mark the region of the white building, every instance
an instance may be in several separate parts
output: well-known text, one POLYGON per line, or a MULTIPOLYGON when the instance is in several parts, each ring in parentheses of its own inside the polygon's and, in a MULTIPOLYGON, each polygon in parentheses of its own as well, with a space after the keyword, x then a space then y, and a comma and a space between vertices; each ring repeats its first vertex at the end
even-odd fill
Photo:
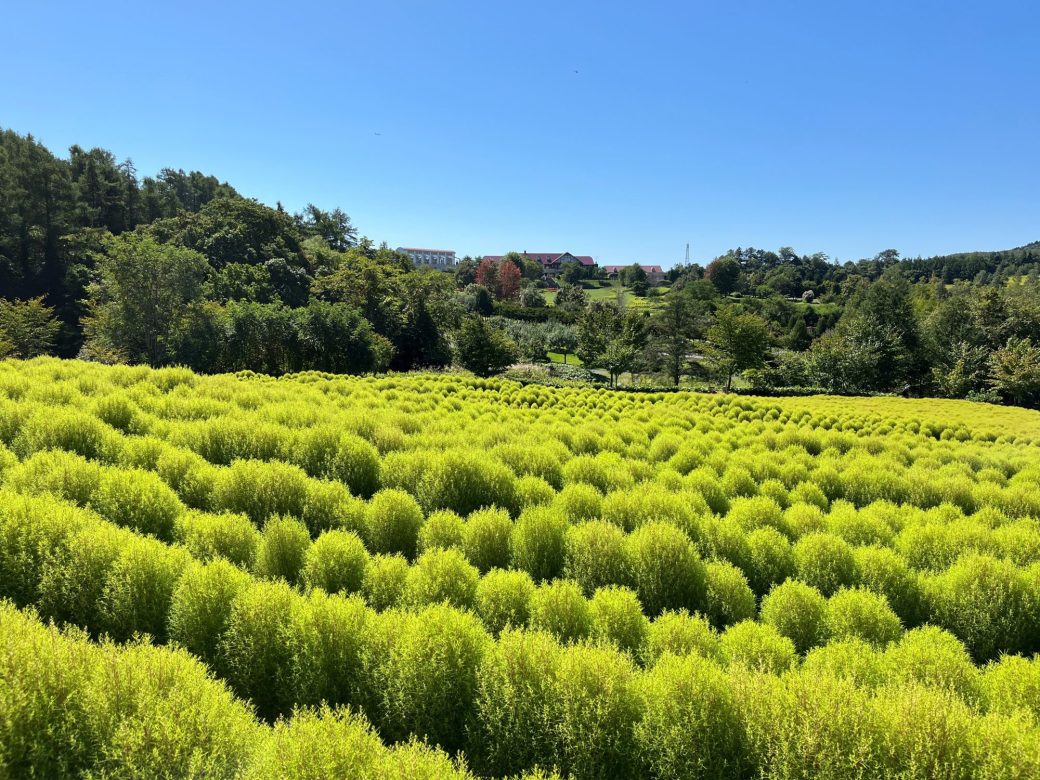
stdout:
POLYGON ((453 270, 456 265, 456 253, 452 250, 443 250, 403 247, 397 247, 397 251, 409 255, 413 263, 417 267, 427 266, 441 270, 453 270))

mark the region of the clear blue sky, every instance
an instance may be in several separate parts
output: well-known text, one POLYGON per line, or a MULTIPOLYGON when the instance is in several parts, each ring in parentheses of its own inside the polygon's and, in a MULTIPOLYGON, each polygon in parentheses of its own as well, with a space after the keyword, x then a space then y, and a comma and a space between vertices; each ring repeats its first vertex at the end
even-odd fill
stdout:
POLYGON ((54 150, 97 145, 134 160, 142 175, 166 166, 210 172, 260 201, 298 211, 306 202, 346 209, 364 235, 395 245, 453 248, 461 254, 497 254, 511 249, 592 254, 602 263, 681 262, 688 241, 693 259, 703 261, 737 245, 819 251, 847 261, 893 246, 906 255, 1007 248, 1040 239, 1040 9, 1036 0, 856 2, 477 2, 374 0, 367 2, 38 2, 6 3, 0 126, 34 134, 54 150))

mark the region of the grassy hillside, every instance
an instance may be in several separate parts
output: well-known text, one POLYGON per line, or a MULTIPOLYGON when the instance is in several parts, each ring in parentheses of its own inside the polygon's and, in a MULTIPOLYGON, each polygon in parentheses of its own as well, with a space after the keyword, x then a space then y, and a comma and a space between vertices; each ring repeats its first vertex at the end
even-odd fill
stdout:
POLYGON ((773 399, 688 393, 628 394, 601 389, 540 387, 447 373, 349 377, 310 373, 277 379, 40 359, 0 362, 0 600, 0 756, 0 776, 57 775, 256 777, 505 777, 552 767, 572 777, 1036 777, 1040 766, 1040 412, 962 402, 820 396, 773 399))

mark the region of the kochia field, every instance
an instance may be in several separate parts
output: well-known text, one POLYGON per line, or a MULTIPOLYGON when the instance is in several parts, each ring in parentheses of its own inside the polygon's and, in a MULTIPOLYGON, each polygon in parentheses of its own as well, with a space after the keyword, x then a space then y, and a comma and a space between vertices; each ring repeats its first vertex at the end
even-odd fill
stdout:
POLYGON ((202 376, 187 371, 40 359, 0 365, 0 777, 36 776, 317 778, 324 777, 776 777, 1030 778, 1040 773, 1040 412, 958 401, 633 393, 533 386, 446 373, 350 378, 322 374, 202 376))

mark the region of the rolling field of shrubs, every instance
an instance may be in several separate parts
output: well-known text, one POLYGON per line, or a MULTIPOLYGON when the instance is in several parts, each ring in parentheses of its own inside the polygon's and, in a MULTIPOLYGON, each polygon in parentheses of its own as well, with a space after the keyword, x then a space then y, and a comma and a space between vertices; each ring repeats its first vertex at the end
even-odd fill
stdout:
POLYGON ((307 373, 277 379, 41 359, 0 362, 0 777, 395 778, 488 777, 659 778, 1036 778, 1040 772, 1040 412, 957 401, 621 393, 603 389, 547 388, 445 373, 362 378, 307 373))

